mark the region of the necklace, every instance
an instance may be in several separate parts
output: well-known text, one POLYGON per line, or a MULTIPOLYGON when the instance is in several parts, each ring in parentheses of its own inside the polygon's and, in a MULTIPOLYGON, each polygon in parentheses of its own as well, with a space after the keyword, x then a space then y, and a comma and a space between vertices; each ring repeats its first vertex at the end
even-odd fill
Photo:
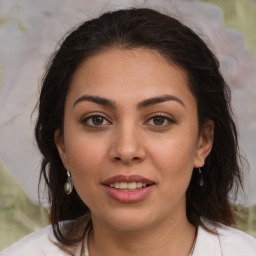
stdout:
POLYGON ((197 238, 198 228, 196 228, 195 235, 192 247, 190 251, 188 256, 192 256, 194 251, 195 246, 197 238))
MULTIPOLYGON (((86 237, 85 244, 83 250, 83 256, 89 256, 88 247, 88 242, 89 232, 87 232, 86 237)), ((198 228, 196 228, 195 235, 192 247, 190 251, 188 256, 192 256, 194 251, 195 246, 197 238, 198 228)))

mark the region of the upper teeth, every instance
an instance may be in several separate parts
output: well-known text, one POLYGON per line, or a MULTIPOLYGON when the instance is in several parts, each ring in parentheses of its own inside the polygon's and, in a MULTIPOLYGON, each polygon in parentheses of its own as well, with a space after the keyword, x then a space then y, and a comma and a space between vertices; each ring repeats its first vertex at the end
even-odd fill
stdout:
POLYGON ((115 182, 117 183, 110 184, 110 187, 117 189, 135 189, 139 188, 146 187, 146 183, 138 182, 128 182, 130 183, 124 182, 115 182))

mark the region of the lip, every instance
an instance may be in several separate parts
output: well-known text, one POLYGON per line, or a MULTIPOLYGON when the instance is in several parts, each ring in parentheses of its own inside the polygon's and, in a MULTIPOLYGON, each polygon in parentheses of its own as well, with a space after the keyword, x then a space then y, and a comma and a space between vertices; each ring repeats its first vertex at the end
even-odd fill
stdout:
POLYGON ((155 182, 139 175, 131 175, 127 176, 123 175, 117 175, 112 177, 111 177, 104 181, 103 183, 104 185, 108 185, 112 184, 116 182, 127 182, 127 183, 135 181, 135 182, 139 182, 146 183, 148 185, 155 184, 155 182))
POLYGON ((116 176, 110 177, 109 179, 105 180, 102 184, 105 188, 105 190, 110 197, 116 201, 120 202, 121 203, 134 203, 139 202, 147 198, 152 191, 155 187, 155 182, 139 175, 132 175, 128 176, 122 175, 118 175, 116 176), (130 190, 132 191, 127 190, 123 191, 124 190, 120 190, 110 187, 109 185, 114 183, 117 182, 125 182, 129 183, 130 182, 135 182, 133 181, 138 182, 145 183, 149 186, 143 187, 136 190, 130 190))

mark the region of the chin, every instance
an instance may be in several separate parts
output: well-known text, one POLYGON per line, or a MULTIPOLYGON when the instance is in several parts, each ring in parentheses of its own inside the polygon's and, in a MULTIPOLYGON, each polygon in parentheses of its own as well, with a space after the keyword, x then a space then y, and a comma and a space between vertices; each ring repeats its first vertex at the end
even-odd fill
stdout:
POLYGON ((111 216, 105 216, 105 221, 114 229, 122 231, 137 231, 145 229, 150 226, 154 224, 153 223, 152 215, 146 213, 140 210, 132 211, 127 210, 129 211, 120 211, 116 214, 112 214, 114 213, 112 212, 111 216))

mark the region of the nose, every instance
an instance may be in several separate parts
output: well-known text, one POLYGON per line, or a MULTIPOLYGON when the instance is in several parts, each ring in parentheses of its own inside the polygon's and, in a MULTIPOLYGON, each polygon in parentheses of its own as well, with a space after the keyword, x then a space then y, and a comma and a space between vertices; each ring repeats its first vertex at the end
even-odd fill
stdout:
POLYGON ((128 165, 141 162, 145 159, 146 153, 142 135, 140 132, 138 127, 135 127, 130 124, 125 126, 117 128, 116 130, 112 135, 111 144, 109 153, 111 160, 117 162, 121 162, 124 164, 128 165))

